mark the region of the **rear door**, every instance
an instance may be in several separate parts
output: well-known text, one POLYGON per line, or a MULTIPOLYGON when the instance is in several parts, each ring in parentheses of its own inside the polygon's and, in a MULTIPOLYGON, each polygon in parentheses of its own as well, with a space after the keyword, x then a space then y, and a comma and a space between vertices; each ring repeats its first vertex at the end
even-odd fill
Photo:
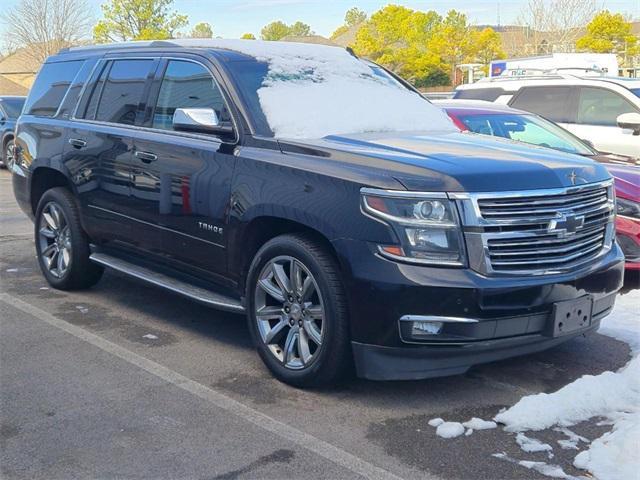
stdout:
POLYGON ((617 123, 617 116, 626 113, 640 113, 640 107, 617 92, 606 88, 591 86, 578 87, 577 104, 577 114, 576 123, 565 127, 579 137, 590 141, 597 150, 601 151, 640 157, 640 136, 634 136, 632 130, 618 128, 617 123))
POLYGON ((123 242, 144 248, 153 248, 153 239, 149 242, 140 241, 140 235, 134 235, 132 209, 129 201, 131 190, 131 158, 136 125, 140 123, 148 89, 158 63, 156 58, 107 58, 98 63, 91 81, 87 85, 68 134, 64 161, 77 172, 78 193, 85 210, 85 221, 88 232, 93 238, 123 242))
POLYGON ((163 243, 163 256, 173 262, 191 269, 200 268, 203 274, 224 274, 226 270, 226 230, 224 225, 228 207, 231 178, 234 164, 233 145, 212 134, 202 134, 174 131, 171 118, 177 108, 213 108, 222 122, 233 123, 227 102, 214 76, 212 67, 203 59, 194 58, 168 58, 163 61, 149 103, 154 106, 145 122, 144 127, 136 137, 132 173, 132 203, 141 220, 158 226, 163 243))

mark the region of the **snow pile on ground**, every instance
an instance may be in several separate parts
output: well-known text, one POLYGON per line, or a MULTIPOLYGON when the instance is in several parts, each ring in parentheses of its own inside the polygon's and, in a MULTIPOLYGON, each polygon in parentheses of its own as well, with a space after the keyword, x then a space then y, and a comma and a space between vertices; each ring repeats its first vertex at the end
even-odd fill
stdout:
POLYGON ((215 40, 192 40, 194 44, 234 50, 268 63, 269 67, 267 77, 258 91, 260 103, 270 126, 276 136, 288 138, 319 138, 334 134, 394 131, 458 131, 443 111, 427 102, 419 95, 380 75, 376 75, 372 69, 342 48, 323 45, 283 42, 215 40))
POLYGON ((496 428, 497 426, 496 422, 484 420, 476 417, 474 417, 470 420, 461 424, 465 427, 474 430, 482 430, 496 428))
POLYGON ((444 422, 437 426, 436 434, 443 438, 454 438, 459 436, 465 433, 465 429, 461 423, 455 422, 444 422))
MULTIPOLYGON (((606 417, 613 425, 612 431, 593 441, 587 450, 577 455, 573 464, 578 468, 587 470, 599 479, 618 479, 625 480, 637 477, 640 467, 640 370, 640 291, 635 291, 619 297, 613 313, 604 320, 600 332, 626 342, 631 346, 633 358, 626 366, 616 372, 605 372, 597 376, 587 375, 551 394, 543 393, 522 398, 517 404, 496 416, 494 420, 505 425, 505 431, 518 432, 542 430, 557 425, 566 427, 596 417, 606 417)), ((581 437, 573 438, 574 446, 581 437)))
POLYGON ((553 451, 551 445, 542 442, 534 438, 528 437, 521 432, 516 435, 516 441, 522 450, 526 452, 534 452, 553 451))

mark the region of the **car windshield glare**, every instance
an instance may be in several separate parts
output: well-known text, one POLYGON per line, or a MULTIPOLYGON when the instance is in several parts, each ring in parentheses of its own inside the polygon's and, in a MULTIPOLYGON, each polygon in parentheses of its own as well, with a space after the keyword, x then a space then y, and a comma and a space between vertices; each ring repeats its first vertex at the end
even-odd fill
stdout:
POLYGON ((538 116, 506 113, 502 114, 463 114, 458 116, 461 122, 472 132, 500 137, 580 155, 593 155, 597 153, 582 141, 560 127, 538 116))
POLYGON ((408 131, 455 131, 455 127, 445 114, 415 92, 405 87, 379 67, 361 60, 341 48, 324 46, 251 41, 232 47, 255 58, 255 60, 230 62, 228 66, 242 91, 241 95, 253 113, 258 133, 287 138, 320 138, 330 135, 352 133, 408 131))

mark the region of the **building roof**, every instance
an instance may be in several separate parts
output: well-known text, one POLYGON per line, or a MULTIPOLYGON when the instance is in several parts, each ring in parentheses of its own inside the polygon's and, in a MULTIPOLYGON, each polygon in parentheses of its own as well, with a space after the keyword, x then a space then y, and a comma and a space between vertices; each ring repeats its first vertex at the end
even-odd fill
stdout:
POLYGON ((0 95, 8 95, 23 96, 27 95, 29 90, 25 87, 19 84, 8 79, 4 75, 0 74, 0 95))

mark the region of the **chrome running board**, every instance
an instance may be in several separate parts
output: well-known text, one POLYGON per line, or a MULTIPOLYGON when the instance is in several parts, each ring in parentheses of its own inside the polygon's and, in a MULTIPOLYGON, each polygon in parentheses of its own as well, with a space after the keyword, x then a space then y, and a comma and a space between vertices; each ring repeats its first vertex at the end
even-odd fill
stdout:
POLYGON ((211 307, 236 313, 245 313, 245 308, 240 301, 179 280, 167 275, 126 261, 104 253, 91 253, 90 260, 99 265, 112 269, 156 286, 161 287, 211 307))

